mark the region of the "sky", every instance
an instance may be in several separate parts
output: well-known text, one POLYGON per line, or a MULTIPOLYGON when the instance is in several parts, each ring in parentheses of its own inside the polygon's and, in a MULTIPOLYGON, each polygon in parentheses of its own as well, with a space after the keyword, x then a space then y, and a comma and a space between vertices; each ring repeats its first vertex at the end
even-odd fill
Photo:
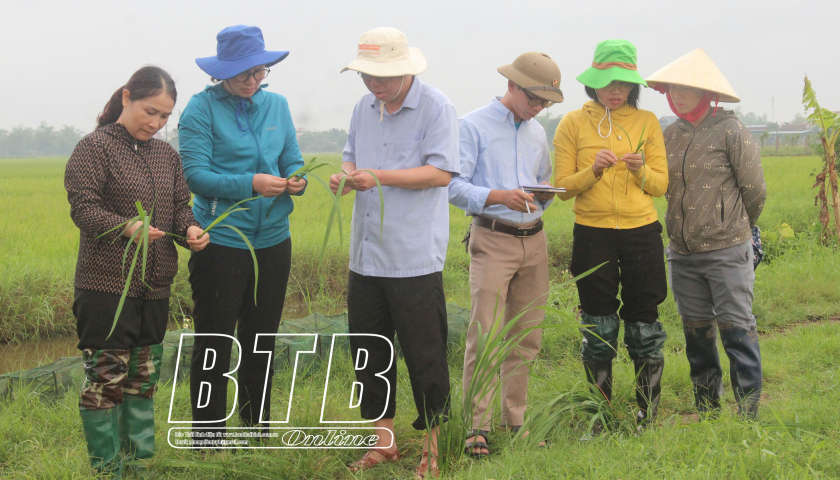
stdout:
MULTIPOLYGON (((638 50, 638 70, 643 78, 697 47, 703 48, 728 79, 741 99, 740 108, 784 123, 803 111, 800 94, 807 73, 824 107, 840 111, 839 64, 836 59, 836 42, 819 19, 830 19, 831 29, 840 13, 838 0, 756 1, 644 1, 416 0, 272 1, 226 0, 178 1, 0 0, 0 79, 0 130, 19 125, 34 127, 43 121, 52 126, 70 125, 88 132, 111 94, 144 64, 155 64, 167 70, 176 81, 179 94, 171 127, 191 96, 209 84, 209 77, 195 65, 195 58, 215 55, 217 32, 236 23, 261 27, 269 50, 290 50, 290 55, 273 69, 265 84, 288 99, 296 126, 314 130, 348 127, 353 107, 366 90, 358 74, 338 72, 355 58, 359 36, 372 28, 388 26, 405 32, 410 46, 422 49, 430 65, 419 79, 444 91, 462 116, 505 92, 506 80, 495 70, 528 50, 546 53, 559 64, 565 101, 550 108, 553 116, 577 109, 588 99, 576 77, 590 65, 597 42, 618 37, 633 42, 638 50)), ((665 97, 648 88, 642 92, 640 107, 660 115, 671 115, 665 97)))

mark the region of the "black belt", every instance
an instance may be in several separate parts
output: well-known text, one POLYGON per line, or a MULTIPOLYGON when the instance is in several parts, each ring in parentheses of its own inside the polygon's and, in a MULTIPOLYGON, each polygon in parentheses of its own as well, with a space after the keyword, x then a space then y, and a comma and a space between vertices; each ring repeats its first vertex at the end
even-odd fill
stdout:
POLYGON ((542 219, 539 219, 536 224, 528 228, 521 228, 509 225, 480 216, 474 216, 472 223, 482 227, 488 228, 492 231, 513 235, 517 237, 530 237, 542 231, 543 227, 543 223, 542 219))

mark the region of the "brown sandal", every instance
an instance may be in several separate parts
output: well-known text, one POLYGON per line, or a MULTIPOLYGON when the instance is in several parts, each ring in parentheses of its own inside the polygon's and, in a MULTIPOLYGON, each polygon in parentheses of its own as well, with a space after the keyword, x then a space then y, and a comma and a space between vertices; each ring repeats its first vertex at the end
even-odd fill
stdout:
POLYGON ((422 454, 420 465, 417 468, 415 472, 415 480, 422 480, 428 477, 439 477, 439 470, 437 465, 431 465, 429 460, 430 460, 429 452, 427 451, 422 454))
POLYGON ((402 458, 398 451, 392 453, 382 449, 375 448, 366 452, 362 458, 352 463, 347 467, 354 473, 366 470, 375 466, 384 463, 397 462, 402 458), (378 460, 372 456, 373 453, 377 453, 384 459, 378 460))

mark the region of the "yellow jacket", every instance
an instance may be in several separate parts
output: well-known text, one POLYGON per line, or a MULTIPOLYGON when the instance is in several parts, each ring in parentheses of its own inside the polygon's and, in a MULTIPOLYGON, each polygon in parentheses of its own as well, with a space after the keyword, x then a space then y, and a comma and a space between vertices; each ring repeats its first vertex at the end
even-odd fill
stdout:
POLYGON ((555 157, 555 186, 565 188, 566 192, 557 195, 563 200, 575 198, 574 209, 577 223, 591 227, 625 229, 636 228, 658 221, 652 198, 665 195, 668 184, 668 173, 663 134, 658 120, 652 112, 635 109, 627 105, 613 111, 605 118, 606 109, 596 101, 587 101, 581 109, 565 114, 558 126, 554 137, 555 157), (603 149, 611 150, 620 159, 635 149, 643 130, 647 142, 644 147, 645 166, 635 173, 628 170, 624 161, 606 170, 597 178, 592 169, 596 153, 603 149), (629 142, 624 131, 616 125, 623 127, 630 136, 629 142), (612 123, 612 131, 610 134, 610 116, 612 123), (644 191, 641 189, 644 177, 644 191), (600 136, 598 131, 600 121, 600 136))

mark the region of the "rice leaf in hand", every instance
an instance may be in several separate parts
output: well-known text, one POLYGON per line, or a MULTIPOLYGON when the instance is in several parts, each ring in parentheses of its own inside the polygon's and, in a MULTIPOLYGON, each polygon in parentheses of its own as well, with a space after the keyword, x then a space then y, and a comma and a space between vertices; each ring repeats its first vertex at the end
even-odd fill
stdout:
POLYGON ((239 205, 245 202, 255 200, 264 197, 261 195, 249 198, 240 201, 232 205, 227 209, 209 225, 204 229, 204 232, 197 238, 201 238, 204 234, 208 232, 229 215, 237 211, 247 210, 250 208, 235 208, 239 205))
MULTIPOLYGON (((126 258, 132 244, 137 237, 143 233, 139 227, 131 236, 128 241, 124 250, 122 258, 122 268, 121 273, 124 277, 125 273, 125 264, 126 258)), ((130 282, 130 276, 127 280, 127 282, 130 282)), ((139 243, 137 247, 139 251, 139 243)))
MULTIPOLYGON (((106 338, 106 340, 110 337, 114 330, 124 305, 130 286, 131 280, 137 261, 140 250, 138 247, 135 251, 130 267, 126 281, 115 315, 111 330, 106 338)), ((139 233, 135 231, 129 243, 129 247, 133 238, 139 233)))
POLYGON ((126 229, 123 232, 129 228, 134 223, 141 217, 136 216, 110 229, 96 237, 97 239, 102 237, 126 225, 126 229))
MULTIPOLYGON (((300 177, 311 174, 317 169, 325 167, 332 168, 335 172, 335 168, 331 163, 324 161, 316 161, 317 157, 313 157, 310 161, 288 176, 287 178, 300 177)), ((269 207, 266 213, 266 218, 268 218, 275 205, 283 195, 281 194, 274 198, 269 207)))
POLYGON ((644 135, 646 127, 646 125, 644 125, 636 149, 633 153, 639 153, 639 152, 642 148, 645 142, 645 138, 644 135))
POLYGON ((257 292, 258 280, 259 272, 257 259, 254 248, 248 239, 241 230, 237 228, 230 225, 220 225, 234 231, 241 237, 247 246, 251 254, 253 260, 254 266, 254 273, 255 279, 254 290, 254 294, 255 306, 257 303, 257 292))
MULTIPOLYGON (((143 224, 141 228, 143 232, 141 241, 143 252, 141 267, 141 281, 146 282, 146 267, 148 255, 149 239, 150 220, 150 216, 146 214, 143 224)), ((148 284, 145 285, 148 287, 148 284)), ((151 287, 148 288, 151 290, 151 287)))
MULTIPOLYGON (((340 241, 343 245, 343 231, 342 222, 340 217, 341 213, 339 200, 337 195, 329 195, 333 202, 333 207, 331 210, 319 258, 322 259, 326 250, 334 219, 338 216, 339 235, 340 241)), ((328 184, 319 177, 313 174, 312 176, 328 191, 332 193, 328 184)), ((344 188, 343 181, 347 179, 345 177, 340 182, 338 193, 344 188)))
POLYGON ((625 134, 629 146, 631 151, 632 151, 633 147, 633 145, 630 139, 630 136, 628 132, 620 125, 616 123, 614 123, 614 125, 621 129, 625 134))

